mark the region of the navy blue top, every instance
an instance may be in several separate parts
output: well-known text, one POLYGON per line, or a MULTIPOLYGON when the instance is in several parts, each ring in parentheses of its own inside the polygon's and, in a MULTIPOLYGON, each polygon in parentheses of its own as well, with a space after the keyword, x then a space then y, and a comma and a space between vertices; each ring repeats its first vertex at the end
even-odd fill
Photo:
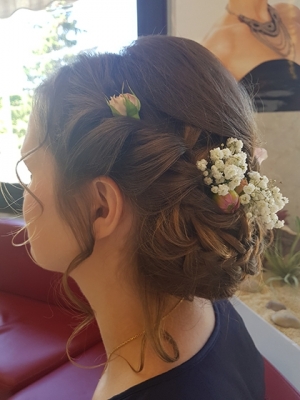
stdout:
POLYGON ((223 300, 214 303, 214 308, 216 320, 214 330, 206 343, 199 352, 187 361, 171 370, 137 385, 111 398, 111 400, 228 400, 264 400, 264 369, 262 357, 256 348, 241 318, 229 301, 223 300))

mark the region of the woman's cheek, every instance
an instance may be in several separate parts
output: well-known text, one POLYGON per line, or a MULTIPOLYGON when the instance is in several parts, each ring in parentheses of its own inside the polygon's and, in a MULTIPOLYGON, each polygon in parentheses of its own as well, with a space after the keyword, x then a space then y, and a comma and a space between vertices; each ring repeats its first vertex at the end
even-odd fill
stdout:
POLYGON ((38 223, 41 216, 42 210, 40 205, 30 193, 25 191, 24 195, 23 208, 23 216, 26 226, 29 241, 31 245, 33 244, 33 240, 34 236, 39 236, 39 232, 38 223))
POLYGON ((26 188, 24 193, 23 210, 23 217, 27 225, 28 224, 32 221, 32 218, 34 214, 35 205, 36 201, 32 196, 31 194, 26 191, 26 188))

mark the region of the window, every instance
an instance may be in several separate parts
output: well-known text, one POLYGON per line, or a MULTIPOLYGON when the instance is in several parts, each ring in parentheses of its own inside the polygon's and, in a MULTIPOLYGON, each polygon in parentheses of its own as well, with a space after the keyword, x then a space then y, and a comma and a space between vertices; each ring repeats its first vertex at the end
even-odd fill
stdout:
POLYGON ((117 52, 137 38, 137 17, 136 0, 103 0, 99 1, 89 0, 78 0, 71 5, 64 1, 56 1, 44 11, 19 10, 9 18, 0 19, 0 48, 1 52, 0 75, 0 182, 18 182, 14 171, 16 162, 20 157, 19 150, 23 142, 31 107, 33 89, 53 68, 66 62, 75 54, 86 49, 92 49, 102 52, 117 52))

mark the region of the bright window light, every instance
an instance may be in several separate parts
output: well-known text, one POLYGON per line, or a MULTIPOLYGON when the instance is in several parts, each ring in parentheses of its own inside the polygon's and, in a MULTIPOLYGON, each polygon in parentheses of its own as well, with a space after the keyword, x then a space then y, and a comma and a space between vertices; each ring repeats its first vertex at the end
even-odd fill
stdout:
POLYGON ((81 51, 92 49, 101 52, 119 52, 121 48, 129 44, 137 38, 137 19, 136 0, 78 0, 70 7, 63 7, 63 1, 58 1, 52 4, 61 4, 60 8, 37 11, 22 9, 6 19, 0 19, 0 50, 1 54, 0 73, 0 182, 17 182, 15 171, 15 166, 20 156, 19 150, 23 142, 30 111, 32 91, 42 78, 45 71, 51 70, 51 66, 63 58, 67 58, 81 51), (49 51, 55 47, 59 50, 49 51))

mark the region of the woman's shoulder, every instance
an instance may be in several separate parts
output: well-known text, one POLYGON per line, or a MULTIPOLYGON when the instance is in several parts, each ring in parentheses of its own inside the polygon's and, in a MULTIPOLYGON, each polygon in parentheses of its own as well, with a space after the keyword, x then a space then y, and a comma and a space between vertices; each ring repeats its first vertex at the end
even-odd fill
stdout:
POLYGON ((296 5, 289 3, 278 3, 273 6, 272 7, 279 13, 280 17, 284 18, 295 19, 300 25, 300 10, 296 5))
POLYGON ((229 301, 216 301, 214 305, 216 320, 215 328, 208 341, 199 352, 186 362, 162 374, 143 382, 112 398, 111 400, 149 400, 154 398, 158 400, 169 398, 175 400, 183 399, 196 400, 203 398, 210 400, 223 400, 225 391, 228 398, 232 400, 253 400, 251 399, 262 400, 264 392, 264 378, 262 358, 254 346, 250 337, 241 319, 229 301))
POLYGON ((240 42, 241 37, 245 38, 249 35, 249 31, 248 27, 244 24, 234 22, 225 20, 222 24, 220 23, 216 24, 208 33, 204 38, 201 44, 209 50, 218 57, 222 61, 225 66, 228 66, 226 61, 229 57, 230 61, 236 50, 236 49, 240 42))

